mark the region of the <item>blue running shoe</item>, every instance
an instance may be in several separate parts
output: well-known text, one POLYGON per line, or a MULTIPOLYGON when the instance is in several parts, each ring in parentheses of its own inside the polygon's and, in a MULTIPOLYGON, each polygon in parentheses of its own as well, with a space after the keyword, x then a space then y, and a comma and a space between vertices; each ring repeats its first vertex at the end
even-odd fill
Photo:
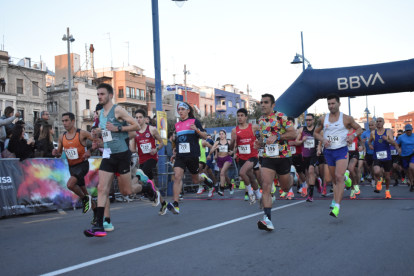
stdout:
POLYGON ((330 204, 330 209, 334 209, 336 203, 334 199, 333 198, 331 205, 330 204))
POLYGON ((176 207, 172 204, 174 203, 168 203, 167 205, 167 209, 173 213, 174 214, 179 214, 179 207, 176 207))
POLYGON ((114 225, 113 227, 112 223, 109 223, 105 221, 103 224, 103 226, 106 232, 109 232, 114 230, 114 225))
POLYGON ((149 179, 144 173, 141 169, 138 169, 136 173, 136 175, 139 179, 141 181, 144 183, 148 183, 147 182, 149 179))

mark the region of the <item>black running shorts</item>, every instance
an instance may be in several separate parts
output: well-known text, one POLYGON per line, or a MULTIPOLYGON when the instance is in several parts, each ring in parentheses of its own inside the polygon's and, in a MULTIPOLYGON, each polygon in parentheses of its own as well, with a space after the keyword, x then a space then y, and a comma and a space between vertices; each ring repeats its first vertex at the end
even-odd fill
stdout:
POLYGON ((384 167, 383 168, 385 172, 390 172, 393 164, 393 161, 391 160, 387 160, 383 161, 376 159, 374 159, 374 166, 384 167))
POLYGON ((202 165, 202 169, 204 170, 206 166, 206 163, 202 162, 199 162, 200 165, 202 165))
POLYGON ((99 170, 111 173, 118 173, 121 175, 125 174, 129 172, 130 172, 131 154, 131 150, 127 150, 127 151, 119 153, 114 153, 110 154, 110 158, 103 158, 99 170))
POLYGON ((296 155, 293 155, 292 157, 292 161, 293 165, 298 173, 305 173, 305 167, 302 155, 300 154, 296 155))
POLYGON ((324 165, 325 163, 325 158, 323 154, 322 154, 318 156, 318 165, 324 165))
POLYGON ((85 186, 85 177, 89 171, 89 163, 88 161, 84 161, 80 163, 72 166, 69 166, 69 171, 71 176, 75 177, 77 180, 77 185, 80 187, 85 186))
POLYGON ((392 155, 392 160, 393 164, 397 163, 395 164, 400 164, 401 162, 400 163, 401 159, 401 156, 399 155, 392 155))
POLYGON ((174 167, 175 169, 175 167, 183 169, 185 171, 187 167, 191 175, 199 174, 199 161, 198 157, 194 158, 195 157, 183 157, 177 156, 175 160, 174 167))
POLYGON ((353 159, 354 159, 358 160, 359 158, 359 152, 357 151, 350 151, 348 152, 349 154, 349 161, 353 159))
POLYGON ((371 154, 366 154, 365 157, 365 161, 366 161, 368 166, 371 167, 373 164, 373 155, 371 154))
POLYGON ((286 158, 263 158, 262 164, 262 168, 267 168, 275 171, 279 175, 284 175, 289 174, 291 169, 292 163, 292 159, 293 158, 290 157, 286 158))
POLYGON ((157 164, 158 161, 154 159, 148 159, 147 161, 142 164, 139 164, 139 167, 150 180, 154 180, 153 172, 153 168, 155 168, 157 164))
POLYGON ((254 163, 253 164, 253 168, 255 167, 258 162, 258 158, 256 157, 252 157, 247 160, 245 160, 239 159, 238 165, 239 163, 239 168, 241 169, 247 161, 250 162, 254 163))
POLYGON ((307 157, 303 157, 304 164, 305 166, 305 170, 307 171, 311 165, 312 166, 314 167, 317 166, 318 158, 316 155, 312 155, 314 156, 307 157))

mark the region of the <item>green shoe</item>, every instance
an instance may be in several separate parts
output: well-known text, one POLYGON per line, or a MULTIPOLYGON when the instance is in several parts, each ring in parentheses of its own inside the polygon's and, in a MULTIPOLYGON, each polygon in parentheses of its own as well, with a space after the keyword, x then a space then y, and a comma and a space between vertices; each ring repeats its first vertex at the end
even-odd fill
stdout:
POLYGON ((272 185, 271 192, 271 194, 274 194, 276 192, 276 188, 275 185, 272 185))
POLYGON ((338 207, 334 207, 332 211, 331 211, 329 215, 334 217, 337 218, 338 218, 339 213, 339 209, 338 207))
POLYGON ((287 194, 288 193, 284 192, 280 195, 281 198, 285 198, 287 194))
POLYGON ((360 194, 360 190, 359 185, 354 185, 355 193, 357 195, 359 195, 360 194))
POLYGON ((247 195, 245 195, 244 199, 245 201, 249 201, 249 196, 247 195))
POLYGON ((345 182, 346 187, 349 188, 352 186, 352 180, 351 180, 349 175, 349 171, 347 170, 345 174, 346 178, 344 179, 346 179, 345 182))
POLYGON ((336 203, 334 199, 333 198, 331 205, 330 204, 330 209, 334 209, 336 203))

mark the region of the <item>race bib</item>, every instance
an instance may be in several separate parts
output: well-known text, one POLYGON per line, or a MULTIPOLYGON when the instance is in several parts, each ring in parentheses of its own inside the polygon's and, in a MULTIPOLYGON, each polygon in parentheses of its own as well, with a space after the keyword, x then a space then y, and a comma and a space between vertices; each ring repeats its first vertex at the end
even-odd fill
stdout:
POLYGON ((67 158, 71 160, 78 159, 79 157, 78 152, 76 148, 72 149, 69 149, 65 150, 67 158))
POLYGON ((290 146, 290 150, 292 155, 295 154, 296 154, 296 146, 290 146))
POLYGON ((268 157, 272 157, 279 156, 279 146, 276 144, 272 144, 270 145, 266 145, 266 154, 268 157))
POLYGON ((140 144, 140 147, 143 153, 146 154, 150 153, 151 149, 151 143, 148 143, 144 144, 140 144))
POLYGON ((395 149, 393 150, 391 150, 391 155, 397 155, 397 150, 395 149))
POLYGON ((264 150, 265 149, 261 148, 259 150, 259 157, 263 157, 264 150))
POLYGON ((108 159, 110 158, 111 150, 110 148, 105 148, 103 152, 103 156, 101 157, 108 159))
POLYGON ((104 142, 109 142, 113 140, 112 138, 111 131, 106 130, 102 130, 102 137, 104 142))
POLYGON ((381 152, 376 152, 377 158, 378 159, 383 159, 387 158, 387 151, 379 151, 381 152))
POLYGON ((221 145, 223 146, 219 146, 219 152, 228 152, 228 146, 226 145, 221 145))
POLYGON ((243 146, 238 146, 239 153, 242 154, 250 154, 251 152, 250 145, 241 145, 243 146))
POLYGON ((365 153, 364 151, 360 151, 359 154, 359 159, 364 159, 365 153))
POLYGON ((189 153, 190 151, 190 147, 189 143, 180 143, 179 146, 179 153, 189 153))
POLYGON ((348 145, 348 150, 351 151, 355 151, 356 150, 355 145, 355 143, 350 144, 352 145, 348 145))
POLYGON ((205 154, 207 155, 209 152, 209 148, 207 147, 205 147, 205 154))
POLYGON ((341 138, 338 136, 329 136, 327 137, 330 142, 330 145, 333 147, 340 146, 341 144, 341 138))
POLYGON ((313 138, 309 139, 306 139, 304 142, 304 147, 308 149, 311 149, 315 147, 315 139, 313 138))

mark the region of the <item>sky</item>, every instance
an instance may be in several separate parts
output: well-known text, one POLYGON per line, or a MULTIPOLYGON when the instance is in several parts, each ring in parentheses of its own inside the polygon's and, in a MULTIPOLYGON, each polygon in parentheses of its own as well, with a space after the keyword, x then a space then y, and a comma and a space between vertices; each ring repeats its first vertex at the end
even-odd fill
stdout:
MULTIPOLYGON (((272 93, 277 98, 287 89, 302 72, 302 68, 290 64, 296 53, 301 54, 301 30, 304 37, 304 53, 314 69, 345 67, 390 62, 414 58, 414 38, 412 34, 414 1, 353 0, 341 1, 211 0, 188 0, 180 9, 172 0, 159 0, 161 62, 162 78, 165 84, 172 84, 174 72, 178 83, 182 83, 184 64, 191 73, 188 77, 189 84, 217 87, 226 84, 233 84, 244 92, 250 86, 254 98, 259 99, 261 94, 272 93)), ((4 37, 4 49, 14 58, 30 57, 34 61, 43 60, 54 72, 54 56, 67 53, 67 44, 61 39, 68 26, 76 41, 72 43, 72 52, 80 54, 82 65, 85 60, 85 44, 93 44, 95 49, 95 68, 110 67, 112 62, 114 67, 132 64, 144 69, 147 76, 154 77, 152 14, 150 0, 126 0, 110 1, 98 0, 61 2, 45 0, 37 1, 25 1, 15 0, 2 2, 2 9, 10 12, 0 14, 1 45, 4 37)), ((398 117, 414 110, 407 102, 413 102, 414 94, 406 93, 368 96, 368 109, 378 117, 385 112, 394 112, 398 117)), ((351 116, 361 117, 366 106, 365 96, 351 99, 351 116)), ((309 112, 328 112, 326 100, 320 100, 308 108, 309 112)), ((348 100, 342 98, 342 111, 348 114, 348 100)), ((300 99, 291 99, 293 104, 300 99)))

